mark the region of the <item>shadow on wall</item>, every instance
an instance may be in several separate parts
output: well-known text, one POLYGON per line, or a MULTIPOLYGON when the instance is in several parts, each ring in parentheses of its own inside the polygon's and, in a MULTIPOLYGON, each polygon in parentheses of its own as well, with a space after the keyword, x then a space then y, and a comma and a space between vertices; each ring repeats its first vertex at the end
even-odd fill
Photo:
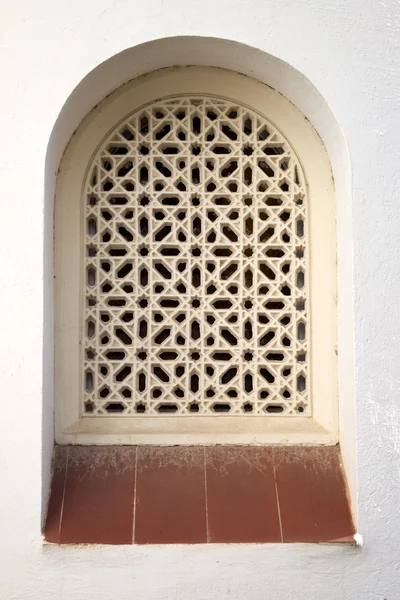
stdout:
POLYGON ((308 78, 282 60, 263 51, 231 40, 190 36, 159 39, 130 48, 112 57, 95 68, 76 86, 62 108, 52 130, 47 149, 45 172, 44 251, 44 330, 42 436, 42 508, 45 512, 50 482, 50 470, 54 439, 53 327, 54 323, 53 296, 53 213, 57 171, 63 153, 72 135, 86 115, 102 100, 117 88, 133 78, 165 67, 194 65, 218 67, 235 71, 254 78, 272 87, 297 106, 318 132, 328 151, 334 176, 337 197, 340 201, 337 206, 338 236, 338 283, 340 300, 338 311, 339 335, 339 400, 341 439, 341 448, 354 507, 356 507, 355 456, 355 442, 352 344, 347 331, 352 331, 352 268, 349 259, 351 252, 351 209, 350 168, 346 145, 338 123, 325 100, 308 78), (341 342, 341 330, 346 331, 346 341, 341 342))

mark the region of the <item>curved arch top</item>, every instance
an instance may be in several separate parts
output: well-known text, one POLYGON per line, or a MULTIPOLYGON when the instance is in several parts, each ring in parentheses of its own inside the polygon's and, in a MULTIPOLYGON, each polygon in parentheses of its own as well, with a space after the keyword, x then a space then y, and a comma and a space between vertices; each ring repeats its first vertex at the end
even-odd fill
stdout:
POLYGON ((58 163, 70 138, 80 123, 95 106, 116 89, 130 80, 153 71, 172 66, 207 66, 227 69, 252 77, 276 90, 296 106, 310 121, 327 147, 334 173, 345 166, 346 146, 338 123, 328 104, 314 85, 307 77, 283 60, 260 49, 233 40, 209 37, 180 36, 153 40, 124 50, 98 65, 79 82, 61 109, 49 140, 48 159, 58 163))

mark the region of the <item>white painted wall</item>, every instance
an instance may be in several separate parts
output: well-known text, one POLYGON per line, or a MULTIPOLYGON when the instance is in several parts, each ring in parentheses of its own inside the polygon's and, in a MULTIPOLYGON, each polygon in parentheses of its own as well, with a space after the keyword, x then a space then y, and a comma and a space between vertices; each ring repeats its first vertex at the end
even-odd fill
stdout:
POLYGON ((400 4, 392 0, 307 0, 253 1, 214 0, 82 1, 21 0, 3 7, 0 28, 0 142, 0 240, 2 273, 0 298, 2 391, 2 417, 0 421, 0 511, 0 599, 173 599, 202 598, 321 600, 397 600, 400 596, 399 506, 400 490, 400 265, 398 248, 400 224, 399 182, 400 178, 399 139, 400 4), (340 421, 342 448, 354 502, 358 477, 358 528, 364 539, 364 548, 297 545, 54 548, 44 547, 40 536, 42 492, 47 492, 52 441, 52 202, 55 174, 65 144, 83 116, 107 93, 132 76, 171 64, 208 64, 236 69, 264 80, 290 98, 314 124, 326 144, 332 163, 338 192, 340 421), (169 40, 150 46, 140 46, 149 40, 177 36, 201 36, 234 40, 248 46, 201 39, 169 40), (351 240, 354 248, 354 345, 352 339, 352 272, 351 240), (93 71, 100 63, 133 46, 129 51, 93 71), (346 140, 351 164, 351 177, 347 153, 340 131, 346 140), (63 108, 70 92, 87 76, 63 108), (355 371, 356 412, 352 403, 355 371), (354 416, 357 428, 357 447, 355 451, 354 416))

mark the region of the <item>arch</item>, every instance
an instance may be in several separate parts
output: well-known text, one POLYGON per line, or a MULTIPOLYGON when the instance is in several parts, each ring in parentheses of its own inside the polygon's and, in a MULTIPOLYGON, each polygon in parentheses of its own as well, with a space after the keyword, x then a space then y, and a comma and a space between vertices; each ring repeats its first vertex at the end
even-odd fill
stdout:
POLYGON ((181 37, 156 40, 128 49, 104 62, 93 70, 79 83, 63 106, 55 124, 49 141, 46 159, 45 192, 45 295, 44 386, 43 426, 44 436, 44 477, 48 469, 50 449, 52 445, 52 408, 53 404, 52 381, 53 346, 52 339, 52 238, 53 202, 56 174, 62 154, 70 138, 83 118, 106 96, 122 84, 142 74, 173 65, 194 65, 224 67, 251 76, 272 87, 293 103, 310 121, 325 144, 332 166, 337 198, 339 304, 338 309, 339 393, 340 437, 342 451, 353 499, 355 501, 355 457, 354 446, 355 438, 353 394, 352 289, 351 232, 350 167, 346 146, 339 125, 326 102, 308 79, 285 62, 262 51, 233 41, 212 38, 181 37))
POLYGON ((55 372, 57 376, 56 441, 78 443, 82 439, 96 443, 144 443, 333 443, 337 442, 335 260, 334 193, 327 154, 313 128, 287 99, 257 81, 227 70, 194 66, 159 70, 129 82, 110 95, 81 123, 62 160, 57 187, 55 241, 57 331, 55 372), (165 259, 153 231, 159 229, 153 206, 157 206, 170 227, 169 244, 181 234, 179 257, 165 259), (187 324, 200 315, 198 323, 208 343, 200 342, 198 363, 186 362, 196 346, 187 324), (178 362, 186 365, 184 378, 160 357, 162 346, 177 352, 178 362), (188 224, 195 215, 214 237, 200 243, 188 224), (228 263, 237 267, 238 286, 224 285, 222 274, 228 263), (238 219, 251 218, 253 232, 247 236, 230 218, 229 205, 238 219), (222 380, 228 366, 237 368, 237 378, 225 390, 222 380), (147 231, 144 238, 132 222, 135 214, 146 219, 147 231), (129 369, 130 386, 115 379, 121 365, 129 369), (190 204, 201 172, 200 209, 190 204), (201 379, 197 395, 183 383, 186 377, 201 379), (238 241, 227 244, 223 230, 234 226, 238 241), (254 333, 250 342, 239 333, 246 320, 254 333), (235 172, 224 178, 228 155, 235 159, 235 172), (246 287, 241 277, 246 264, 254 283, 246 287), (195 266, 208 289, 191 281, 195 266), (255 255, 248 259, 239 249, 250 242, 255 255), (200 400, 198 415, 189 412, 188 401, 200 400), (243 366, 245 349, 253 351, 251 365, 243 366), (265 254, 280 247, 281 259, 265 254), (146 269, 146 282, 137 281, 137 274, 146 269), (188 170, 189 164, 197 165, 198 176, 188 170), (107 423, 108 407, 117 413, 107 423), (77 267, 84 260, 83 280, 77 267), (178 162, 165 150, 177 151, 178 162), (183 296, 172 284, 184 286, 183 296), (129 325, 123 321, 128 308, 129 325), (214 405, 225 410, 217 415, 214 405), (81 381, 84 363, 86 382, 81 381), (206 373, 211 362, 213 374, 206 373), (283 412, 271 413, 271 407, 283 412), (209 325, 206 316, 215 320, 209 325))

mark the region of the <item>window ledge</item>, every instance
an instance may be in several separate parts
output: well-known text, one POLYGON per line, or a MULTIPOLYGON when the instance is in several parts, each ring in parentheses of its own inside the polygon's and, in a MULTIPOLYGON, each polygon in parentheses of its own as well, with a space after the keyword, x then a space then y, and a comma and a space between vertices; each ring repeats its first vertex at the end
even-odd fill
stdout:
POLYGON ((354 531, 338 446, 262 446, 56 446, 52 486, 44 535, 47 542, 58 544, 96 543, 101 544, 231 543, 302 542, 341 542, 354 543, 354 531))
POLYGON ((213 445, 217 444, 232 445, 238 444, 245 445, 291 444, 330 445, 337 441, 337 434, 334 426, 326 428, 314 418, 272 416, 274 418, 218 415, 211 418, 198 416, 196 418, 183 416, 177 418, 172 416, 142 417, 81 417, 73 424, 57 435, 57 442, 61 444, 106 445, 114 444, 168 446, 173 438, 176 445, 213 445))

